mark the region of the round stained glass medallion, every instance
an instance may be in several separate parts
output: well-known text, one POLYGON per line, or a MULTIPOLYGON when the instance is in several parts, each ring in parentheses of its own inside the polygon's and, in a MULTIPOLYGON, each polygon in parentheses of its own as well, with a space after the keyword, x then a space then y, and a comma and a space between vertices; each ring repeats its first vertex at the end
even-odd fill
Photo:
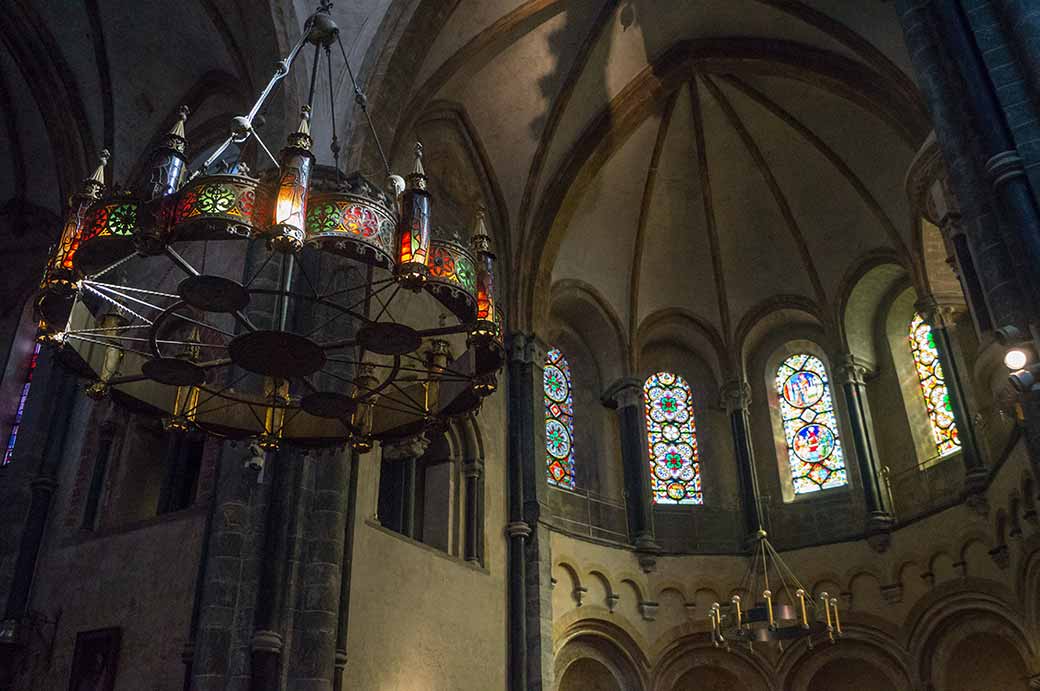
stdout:
POLYGON ((668 484, 666 492, 667 491, 668 497, 676 501, 679 501, 686 497, 686 488, 683 484, 676 482, 668 484))
POLYGON ((835 436, 832 430, 825 425, 815 424, 803 426, 794 436, 793 449, 798 458, 807 463, 816 464, 824 461, 829 458, 835 447, 835 436))
POLYGON ((568 393, 567 379, 562 371, 554 365, 549 365, 545 368, 543 377, 544 383, 544 387, 546 396, 557 403, 562 403, 567 399, 568 393))
POLYGON ((817 373, 802 370, 791 375, 784 384, 782 393, 787 402, 795 408, 805 408, 811 406, 821 399, 825 391, 825 385, 823 380, 817 373))
POLYGON ((568 457, 570 451, 571 443, 570 436, 565 426, 557 420, 549 420, 546 424, 546 447, 548 452, 554 457, 560 459, 564 459, 568 457))

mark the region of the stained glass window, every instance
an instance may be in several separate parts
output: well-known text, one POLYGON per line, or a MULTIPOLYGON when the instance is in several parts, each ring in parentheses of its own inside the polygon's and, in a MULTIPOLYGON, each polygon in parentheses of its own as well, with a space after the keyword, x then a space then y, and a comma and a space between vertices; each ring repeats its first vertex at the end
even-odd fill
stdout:
POLYGON ((818 357, 804 353, 790 356, 778 368, 775 382, 788 454, 788 460, 795 494, 803 494, 847 485, 844 454, 840 439, 829 380, 824 364, 818 357))
POLYGON ((932 436, 936 447, 937 454, 941 457, 960 450, 961 446, 944 376, 931 328, 920 314, 915 314, 909 326, 909 342, 921 391, 928 414, 932 436))
POLYGON ((40 350, 40 344, 36 342, 28 366, 26 378, 21 391, 10 430, 8 440, 1 465, 6 465, 12 461, 25 406, 32 381, 32 377, 37 364, 38 357, 40 350))
POLYGON ((554 348, 547 353, 543 378, 545 409, 546 459, 548 482, 553 485, 568 489, 575 489, 575 465, 573 445, 573 395, 570 369, 566 359, 560 350, 554 348))
POLYGON ((649 449, 652 499, 655 504, 704 504, 691 389, 682 377, 669 372, 658 372, 647 379, 644 386, 646 424, 649 449))

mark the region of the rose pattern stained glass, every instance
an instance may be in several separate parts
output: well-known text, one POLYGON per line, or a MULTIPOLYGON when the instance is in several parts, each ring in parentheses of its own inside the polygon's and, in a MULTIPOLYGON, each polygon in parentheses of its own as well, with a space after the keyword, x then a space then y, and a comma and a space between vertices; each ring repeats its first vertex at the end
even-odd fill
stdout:
POLYGON ((573 445, 573 395, 570 368, 561 350, 553 348, 547 353, 543 375, 543 381, 545 408, 546 456, 547 479, 550 485, 573 490, 576 486, 575 477, 575 463, 573 445))
POLYGON ((649 377, 644 384, 645 413, 650 465, 652 502, 662 504, 704 504, 691 389, 682 377, 669 372, 660 372, 649 377))
POLYGON ((803 494, 847 485, 845 462, 829 382, 824 363, 818 358, 809 354, 798 354, 788 357, 778 368, 775 380, 793 487, 795 494, 803 494))
POLYGON ((914 315, 909 328, 909 342, 921 391, 928 415, 932 437, 939 457, 945 456, 960 450, 961 444, 950 401, 948 388, 945 381, 940 359, 931 328, 919 313, 914 315))

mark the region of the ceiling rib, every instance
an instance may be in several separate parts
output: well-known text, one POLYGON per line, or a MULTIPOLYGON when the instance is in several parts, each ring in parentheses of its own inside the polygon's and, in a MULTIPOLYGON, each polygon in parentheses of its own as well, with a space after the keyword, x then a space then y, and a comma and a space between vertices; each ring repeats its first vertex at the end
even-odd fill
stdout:
POLYGON ((722 109, 729 123, 741 138, 748 152, 752 157, 763 179, 767 185, 797 247, 804 267, 812 284, 817 302, 827 311, 827 297, 807 243, 787 199, 759 147, 729 101, 718 87, 709 77, 703 75, 703 81, 722 109))
POLYGON ((700 93, 696 75, 690 80, 690 86, 693 126, 696 142, 706 228, 712 260, 715 279, 719 313, 723 332, 723 338, 729 351, 732 337, 731 326, 731 317, 722 262, 714 204, 709 163, 707 153, 700 93))
MULTIPOLYGON (((636 234, 635 245, 630 272, 629 301, 629 342, 635 344, 638 327, 639 284, 647 223, 655 186, 660 158, 681 90, 676 89, 670 96, 663 116, 660 122, 645 179, 636 234)), ((632 371, 638 371, 638 347, 632 347, 630 353, 632 371)))
POLYGON ((104 35, 103 23, 100 13, 100 9, 97 0, 85 0, 85 7, 89 22, 96 66, 99 79, 103 105, 103 137, 104 147, 110 152, 109 165, 109 171, 114 170, 115 160, 115 119, 114 96, 110 65, 104 35))
POLYGON ((606 0, 593 22, 578 51, 572 64, 551 105, 550 110, 533 156, 521 201, 518 217, 518 228, 522 229, 526 227, 528 215, 533 198, 537 190, 546 156, 571 97, 592 52, 609 20, 618 5, 618 0, 606 0))
POLYGON ((733 75, 726 75, 719 78, 739 91, 758 104, 790 127, 815 148, 828 160, 856 191, 884 228, 894 248, 904 256, 909 256, 907 248, 897 228, 877 199, 862 180, 851 168, 843 158, 838 154, 807 126, 796 117, 756 88, 733 75))

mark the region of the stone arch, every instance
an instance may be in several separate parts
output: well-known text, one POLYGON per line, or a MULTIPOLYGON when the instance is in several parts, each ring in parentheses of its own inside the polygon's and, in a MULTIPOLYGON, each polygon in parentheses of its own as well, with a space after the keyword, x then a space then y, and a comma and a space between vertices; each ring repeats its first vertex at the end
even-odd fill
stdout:
POLYGON ((731 369, 722 337, 714 327, 688 310, 680 308, 668 308, 654 312, 643 319, 639 326, 633 350, 634 354, 634 366, 638 372, 642 366, 644 352, 655 343, 668 342, 675 344, 694 353, 707 364, 719 386, 726 379, 731 369))
POLYGON ((615 624, 604 620, 587 618, 576 621, 565 629, 556 640, 554 663, 554 688, 560 691, 581 691, 586 688, 602 689, 606 691, 646 688, 645 682, 649 668, 649 662, 636 640, 623 629, 615 624), (606 681, 607 685, 599 687, 569 684, 588 683, 583 676, 590 673, 601 675, 595 679, 606 681), (605 676, 595 668, 582 670, 583 660, 591 660, 610 674, 605 676), (576 675, 572 680, 569 675, 576 675))
POLYGON ((844 626, 843 636, 836 644, 818 643, 811 649, 804 639, 790 646, 781 658, 778 669, 783 691, 887 691, 891 689, 909 689, 914 687, 907 654, 891 635, 879 629, 851 623, 844 626), (876 686, 865 686, 872 683, 876 686))
POLYGON ((971 578, 939 586, 921 600, 910 612, 904 630, 907 634, 908 648, 915 674, 925 685, 932 684, 937 688, 946 689, 942 682, 958 646, 974 634, 1000 637, 1021 657, 1023 663, 1031 668, 1035 666, 1036 652, 1025 625, 1009 604, 1012 596, 1001 586, 991 581, 971 578))
POLYGON ((838 318, 839 329, 845 350, 862 362, 864 366, 873 371, 880 360, 879 354, 881 345, 878 341, 876 326, 880 318, 884 299, 896 285, 907 282, 907 271, 899 257, 887 250, 868 255, 853 267, 843 281, 838 318))
POLYGON ((743 651, 733 647, 728 651, 713 647, 705 634, 692 634, 671 642, 662 650, 654 667, 652 683, 648 688, 654 691, 693 691, 694 689, 764 691, 771 688, 769 681, 771 675, 761 658, 749 656, 743 651))

